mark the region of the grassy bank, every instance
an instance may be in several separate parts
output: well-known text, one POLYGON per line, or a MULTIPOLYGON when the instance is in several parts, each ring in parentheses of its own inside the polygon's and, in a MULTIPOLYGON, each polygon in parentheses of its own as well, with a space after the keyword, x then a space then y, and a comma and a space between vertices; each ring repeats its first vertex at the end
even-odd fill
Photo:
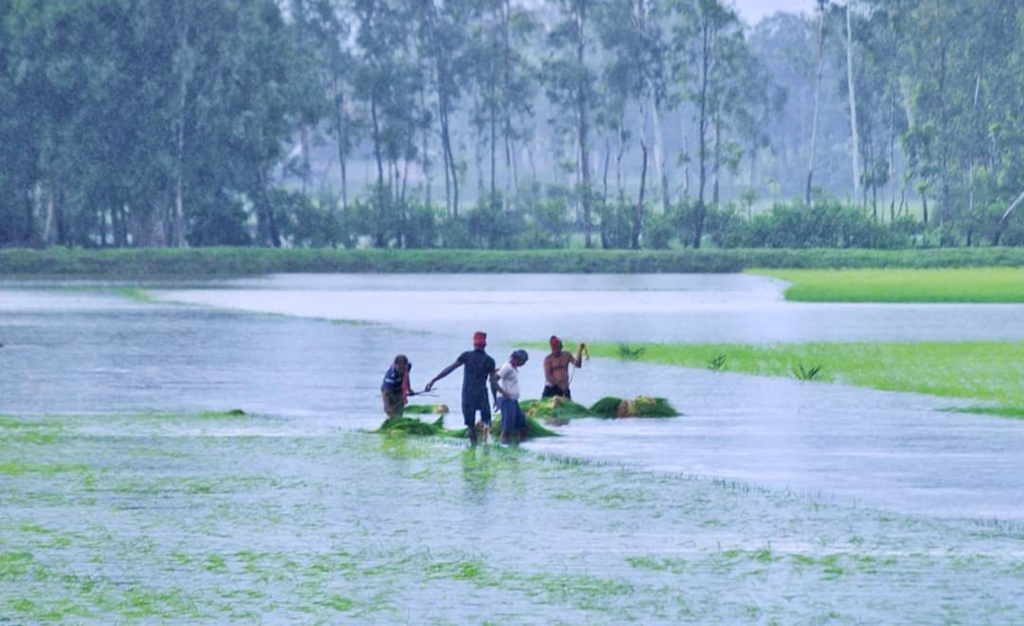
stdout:
POLYGON ((787 300, 809 302, 931 302, 1024 303, 1024 269, 1008 267, 971 267, 973 268, 921 269, 766 270, 754 269, 749 272, 775 277, 793 283, 785 292, 787 300))
POLYGON ((891 391, 912 392, 954 398, 965 398, 996 403, 1004 406, 996 412, 1010 416, 1024 407, 1024 342, 925 342, 903 343, 846 343, 811 342, 763 346, 739 344, 639 344, 587 343, 592 355, 696 368, 761 375, 809 378, 812 368, 821 368, 813 379, 891 391))
POLYGON ((897 250, 893 251, 852 249, 792 250, 685 250, 661 251, 583 250, 369 250, 226 248, 169 249, 165 248, 98 250, 54 248, 45 250, 17 249, 0 250, 0 276, 48 275, 124 278, 158 276, 197 278, 212 276, 241 276, 292 272, 335 273, 442 273, 496 272, 541 273, 692 273, 735 272, 748 268, 918 268, 994 266, 1024 267, 1024 248, 897 250))

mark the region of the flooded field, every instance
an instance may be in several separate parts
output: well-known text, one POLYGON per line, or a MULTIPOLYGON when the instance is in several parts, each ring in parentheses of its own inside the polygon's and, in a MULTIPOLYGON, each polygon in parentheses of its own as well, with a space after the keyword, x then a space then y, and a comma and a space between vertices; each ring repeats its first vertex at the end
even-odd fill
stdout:
POLYGON ((264 416, 96 416, 4 421, 5 439, 0 466, 0 614, 13 624, 58 621, 105 624, 114 620, 288 623, 665 623, 1013 623, 1024 619, 1024 546, 1019 535, 1000 525, 927 520, 780 491, 753 489, 744 484, 547 458, 532 451, 486 446, 475 449, 420 440, 392 440, 264 416))
MULTIPOLYGON (((1011 623, 1024 621, 1024 604, 1015 592, 1024 576, 1023 424, 1019 421, 935 411, 958 403, 949 399, 594 359, 575 375, 573 394, 587 404, 604 395, 664 394, 686 416, 658 422, 584 420, 561 428, 562 437, 511 449, 489 446, 469 450, 457 442, 393 441, 360 432, 380 424, 379 378, 396 352, 409 354, 418 388, 467 348, 472 330, 489 330, 492 354, 500 361, 518 341, 542 341, 553 332, 571 339, 706 341, 1024 339, 1021 305, 793 305, 782 301, 778 282, 753 276, 456 276, 285 276, 194 285, 152 284, 153 302, 133 301, 100 284, 2 283, 0 300, 0 623, 140 621, 352 623, 1011 623), (202 413, 239 408, 246 417, 202 413)), ((541 392, 540 353, 521 374, 526 398, 541 392)), ((459 374, 441 382, 435 401, 458 406, 459 374)))

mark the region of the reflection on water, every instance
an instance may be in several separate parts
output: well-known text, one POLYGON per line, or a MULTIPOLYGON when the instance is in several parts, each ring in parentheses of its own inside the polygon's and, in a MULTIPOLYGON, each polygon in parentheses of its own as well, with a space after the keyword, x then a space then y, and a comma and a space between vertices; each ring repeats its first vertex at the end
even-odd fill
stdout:
MULTIPOLYGON (((491 355, 503 362, 516 340, 542 341, 552 333, 575 339, 718 341, 775 341, 797 339, 1024 339, 1024 307, 1017 305, 794 305, 781 300, 779 282, 755 276, 297 276, 212 282, 202 289, 159 284, 160 303, 141 304, 103 293, 44 291, 7 283, 0 296, 0 414, 96 414, 241 408, 294 421, 296 427, 376 428, 382 418, 378 389, 381 377, 396 353, 408 353, 415 364, 412 381, 418 389, 469 345, 472 330, 488 330, 491 355), (373 325, 333 324, 321 318, 372 321, 373 325), (239 314, 226 309, 294 316, 239 314)), ((605 395, 628 397, 642 393, 666 395, 687 417, 661 421, 580 421, 563 428, 564 438, 530 442, 525 447, 561 455, 613 461, 674 473, 704 475, 852 499, 875 506, 931 515, 1024 520, 1024 489, 1015 478, 1024 472, 1024 427, 1017 421, 933 412, 956 401, 800 382, 596 360, 575 375, 574 396, 588 404, 605 395)), ((464 458, 467 492, 486 492, 474 482, 487 479, 485 451, 464 458)), ((540 355, 536 353, 520 374, 525 397, 537 397, 543 385, 540 355)), ((459 372, 440 383, 436 400, 457 408, 460 384, 459 372)), ((448 427, 459 425, 462 416, 450 415, 448 427)))

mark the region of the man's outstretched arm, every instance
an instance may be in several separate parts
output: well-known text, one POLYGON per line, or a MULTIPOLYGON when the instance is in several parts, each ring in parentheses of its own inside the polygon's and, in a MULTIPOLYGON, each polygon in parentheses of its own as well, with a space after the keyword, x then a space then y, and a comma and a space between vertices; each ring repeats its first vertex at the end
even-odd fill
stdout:
POLYGON ((457 360, 456 362, 445 368, 426 385, 425 391, 430 391, 435 383, 439 380, 444 378, 457 368, 463 364, 457 360))

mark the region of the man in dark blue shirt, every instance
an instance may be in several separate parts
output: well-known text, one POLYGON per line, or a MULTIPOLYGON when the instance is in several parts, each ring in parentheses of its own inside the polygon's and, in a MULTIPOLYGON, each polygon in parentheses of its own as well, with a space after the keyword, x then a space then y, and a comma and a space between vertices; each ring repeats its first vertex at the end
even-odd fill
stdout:
POLYGON ((395 358, 393 363, 386 372, 381 388, 384 410, 389 419, 402 415, 409 386, 408 377, 411 366, 405 354, 399 354, 395 358))
POLYGON ((480 413, 483 426, 483 437, 486 442, 491 422, 491 411, 486 382, 490 381, 491 394, 497 403, 497 383, 495 361, 483 350, 486 346, 486 333, 476 332, 473 338, 474 350, 462 353, 454 363, 444 369, 427 384, 425 390, 430 391, 435 383, 461 366, 465 366, 462 393, 462 412, 470 441, 475 444, 477 440, 475 425, 476 413, 480 413))

